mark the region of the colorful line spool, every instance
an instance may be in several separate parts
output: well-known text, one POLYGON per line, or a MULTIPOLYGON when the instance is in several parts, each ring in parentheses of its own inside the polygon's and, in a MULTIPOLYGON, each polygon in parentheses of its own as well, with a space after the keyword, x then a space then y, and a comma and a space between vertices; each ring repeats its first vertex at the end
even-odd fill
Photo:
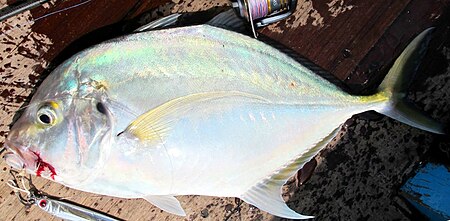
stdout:
POLYGON ((232 5, 238 15, 250 22, 253 31, 256 38, 256 33, 255 28, 263 27, 286 18, 292 14, 295 10, 297 4, 297 0, 232 0, 232 5))

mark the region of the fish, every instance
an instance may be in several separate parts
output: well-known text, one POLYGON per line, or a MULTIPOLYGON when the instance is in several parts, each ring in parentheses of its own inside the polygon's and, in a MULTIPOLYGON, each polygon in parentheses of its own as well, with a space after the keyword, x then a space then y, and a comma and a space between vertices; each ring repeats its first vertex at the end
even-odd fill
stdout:
POLYGON ((52 71, 39 87, 25 110, 12 127, 5 142, 8 151, 4 158, 10 166, 82 191, 122 198, 142 198, 167 212, 182 216, 187 215, 175 195, 200 195, 238 198, 276 216, 295 219, 308 219, 314 216, 303 215, 288 207, 280 194, 282 185, 331 141, 339 131, 344 122, 354 115, 372 110, 417 128, 439 134, 445 134, 442 124, 424 115, 404 99, 409 82, 420 58, 432 29, 427 29, 416 37, 400 55, 374 95, 358 96, 350 94, 323 78, 307 67, 276 48, 243 34, 206 24, 200 24, 131 34, 99 44, 75 54, 52 71))

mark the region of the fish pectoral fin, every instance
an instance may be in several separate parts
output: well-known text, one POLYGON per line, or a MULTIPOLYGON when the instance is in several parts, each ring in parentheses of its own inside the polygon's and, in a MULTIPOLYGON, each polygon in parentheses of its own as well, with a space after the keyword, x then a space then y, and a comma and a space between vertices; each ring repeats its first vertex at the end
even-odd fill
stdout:
POLYGON ((184 210, 181 206, 179 202, 174 196, 170 196, 166 195, 165 196, 153 195, 148 195, 150 196, 146 196, 143 198, 152 204, 165 211, 179 216, 186 216, 186 214, 184 210))
POLYGON ((315 146, 305 153, 302 154, 297 158, 287 164, 282 168, 274 173, 270 178, 267 178, 252 187, 240 197, 244 201, 272 214, 280 217, 294 219, 304 219, 315 218, 312 216, 307 216, 299 214, 287 206, 281 195, 281 189, 288 179, 292 176, 316 155, 321 150, 337 135, 341 127, 339 126, 315 145, 315 146))
POLYGON ((127 133, 137 138, 141 141, 162 141, 177 121, 189 111, 194 110, 200 103, 224 98, 235 97, 242 97, 253 100, 263 101, 267 102, 262 98, 251 94, 235 91, 220 91, 218 92, 213 92, 197 93, 188 95, 171 100, 137 117, 126 129, 123 133, 127 133))

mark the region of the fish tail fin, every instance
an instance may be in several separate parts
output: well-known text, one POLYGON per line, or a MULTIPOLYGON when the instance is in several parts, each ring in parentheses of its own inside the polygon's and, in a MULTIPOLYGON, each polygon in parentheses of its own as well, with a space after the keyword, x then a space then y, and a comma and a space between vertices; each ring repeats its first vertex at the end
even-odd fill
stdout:
POLYGON ((417 69, 427 47, 430 38, 430 34, 434 28, 429 28, 417 36, 406 48, 397 59, 380 85, 378 89, 379 92, 374 96, 382 97, 386 98, 382 105, 376 111, 408 125, 427 131, 439 134, 445 134, 443 125, 428 116, 409 102, 405 100, 406 92, 412 78, 417 69))

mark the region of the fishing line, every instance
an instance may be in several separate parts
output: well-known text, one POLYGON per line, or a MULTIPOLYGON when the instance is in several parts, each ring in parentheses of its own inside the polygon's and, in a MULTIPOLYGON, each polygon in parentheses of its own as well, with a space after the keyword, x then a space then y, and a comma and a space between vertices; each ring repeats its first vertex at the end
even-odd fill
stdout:
POLYGON ((73 196, 61 196, 57 198, 61 199, 66 200, 81 199, 86 198, 86 199, 91 198, 103 198, 106 196, 84 196, 77 195, 73 196))
POLYGON ((22 188, 18 186, 16 182, 13 180, 8 180, 7 185, 12 188, 15 192, 20 192, 24 193, 28 195, 30 195, 30 191, 29 191, 25 189, 25 185, 23 179, 21 179, 22 186, 23 186, 22 188))
POLYGON ((35 22, 41 19, 48 17, 57 13, 58 13, 72 9, 83 5, 91 2, 93 0, 86 0, 84 1, 71 6, 55 11, 44 15, 35 19, 34 18, 34 22, 35 22))
POLYGON ((265 17, 266 16, 270 13, 269 5, 268 5, 266 0, 248 0, 249 10, 249 11, 252 16, 254 20, 265 17))
MULTIPOLYGON (((35 19, 18 24, 17 24, 13 26, 11 25, 12 28, 0 34, 0 36, 4 36, 9 34, 9 33, 18 29, 20 29, 25 25, 29 24, 31 30, 31 27, 35 22, 53 15, 59 13, 76 8, 82 6, 91 2, 93 0, 86 0, 81 2, 65 8, 48 13, 35 19)), ((25 93, 25 90, 17 94, 16 96, 23 95, 21 94, 25 93)), ((29 35, 24 35, 26 36, 21 36, 21 38, 23 38, 29 35)), ((2 121, 7 118, 7 117, 3 118, 2 117, 2 121)), ((19 108, 19 110, 20 110, 24 108, 19 108)), ((10 80, 14 80, 14 77, 13 79, 10 80)))
POLYGON ((27 178, 16 171, 12 170, 10 172, 12 178, 6 182, 8 186, 13 189, 14 193, 22 204, 27 208, 29 208, 34 205, 51 215, 64 220, 95 220, 114 221, 121 220, 107 214, 77 203, 69 201, 62 201, 61 198, 48 195, 36 188, 32 182, 31 177, 27 178), (18 173, 18 176, 14 175, 18 173), (25 184, 26 181, 28 185, 25 184))
POLYGON ((93 0, 85 0, 81 2, 65 8, 48 13, 41 16, 35 19, 34 19, 12 26, 13 28, 7 31, 2 33, 0 36, 9 34, 12 31, 19 29, 23 26, 28 24, 31 26, 36 22, 42 19, 46 18, 55 14, 59 13, 72 9, 79 7, 86 4, 90 3, 93 0))

